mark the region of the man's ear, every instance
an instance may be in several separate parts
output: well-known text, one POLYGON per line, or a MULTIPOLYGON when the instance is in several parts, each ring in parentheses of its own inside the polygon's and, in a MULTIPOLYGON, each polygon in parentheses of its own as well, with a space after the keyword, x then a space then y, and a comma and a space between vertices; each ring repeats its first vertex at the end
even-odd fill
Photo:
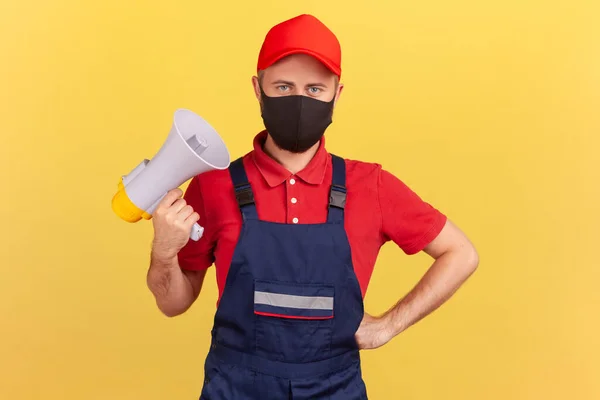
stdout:
POLYGON ((340 97, 344 87, 344 85, 340 83, 338 86, 338 88, 335 97, 334 106, 336 105, 340 97))
POLYGON ((252 78, 252 82, 256 98, 260 103, 261 97, 261 92, 259 80, 257 76, 253 76, 252 78))

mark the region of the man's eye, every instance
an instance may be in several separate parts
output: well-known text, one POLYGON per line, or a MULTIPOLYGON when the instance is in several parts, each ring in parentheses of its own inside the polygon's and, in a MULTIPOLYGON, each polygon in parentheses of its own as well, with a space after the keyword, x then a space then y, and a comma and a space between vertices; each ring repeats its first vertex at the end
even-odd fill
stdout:
POLYGON ((277 87, 278 90, 283 91, 287 91, 289 88, 289 86, 287 85, 281 85, 277 87))
POLYGON ((313 94, 318 94, 321 90, 321 89, 316 87, 313 87, 309 88, 310 93, 313 94))

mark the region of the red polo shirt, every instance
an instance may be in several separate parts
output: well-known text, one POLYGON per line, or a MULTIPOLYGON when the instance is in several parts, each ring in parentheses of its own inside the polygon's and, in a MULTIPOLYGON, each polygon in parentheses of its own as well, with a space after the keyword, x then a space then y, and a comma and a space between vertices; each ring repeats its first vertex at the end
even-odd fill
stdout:
MULTIPOLYGON (((420 251, 435 238, 444 226, 447 217, 424 201, 400 180, 377 164, 346 160, 346 177, 347 197, 345 209, 345 226, 351 249, 354 268, 364 296, 381 246, 388 241, 393 241, 407 254, 414 254, 420 251)), ((254 193, 258 216, 262 220, 280 223, 324 223, 327 219, 329 193, 332 175, 331 155, 326 151, 324 138, 316 154, 306 168, 294 175, 267 155, 261 148, 267 135, 264 130, 254 138, 254 150, 244 156, 243 163, 254 193)), ((182 269, 199 270, 209 268, 214 262, 220 298, 223 291, 230 264, 242 225, 242 218, 234 193, 232 181, 228 170, 205 173, 193 178, 183 197, 200 215, 200 223, 205 229, 203 237, 197 242, 191 241, 179 252, 179 262, 182 269)))

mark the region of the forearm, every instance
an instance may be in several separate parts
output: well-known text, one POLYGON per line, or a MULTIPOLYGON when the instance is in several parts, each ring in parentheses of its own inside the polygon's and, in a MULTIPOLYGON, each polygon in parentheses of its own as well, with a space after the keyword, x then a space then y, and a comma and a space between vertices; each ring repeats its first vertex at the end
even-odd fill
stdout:
POLYGON ((177 258, 177 256, 164 258, 153 252, 151 256, 151 262, 147 277, 147 285, 154 296, 158 307, 164 314, 170 317, 181 314, 187 310, 195 300, 198 295, 189 279, 180 268, 177 258))
POLYGON ((473 251, 449 252, 437 258, 427 272, 413 289, 383 316, 387 321, 387 325, 392 332, 392 336, 396 336, 428 315, 438 308, 450 298, 477 268, 478 262, 477 254, 473 251))

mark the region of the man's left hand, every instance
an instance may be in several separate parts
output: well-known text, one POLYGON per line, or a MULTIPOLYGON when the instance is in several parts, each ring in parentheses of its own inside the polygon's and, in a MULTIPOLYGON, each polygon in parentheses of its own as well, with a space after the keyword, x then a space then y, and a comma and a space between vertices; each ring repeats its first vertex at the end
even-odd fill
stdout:
POLYGON ((382 346, 393 338, 393 330, 388 317, 374 317, 365 313, 362 321, 355 335, 356 342, 361 350, 366 349, 374 349, 382 346))

